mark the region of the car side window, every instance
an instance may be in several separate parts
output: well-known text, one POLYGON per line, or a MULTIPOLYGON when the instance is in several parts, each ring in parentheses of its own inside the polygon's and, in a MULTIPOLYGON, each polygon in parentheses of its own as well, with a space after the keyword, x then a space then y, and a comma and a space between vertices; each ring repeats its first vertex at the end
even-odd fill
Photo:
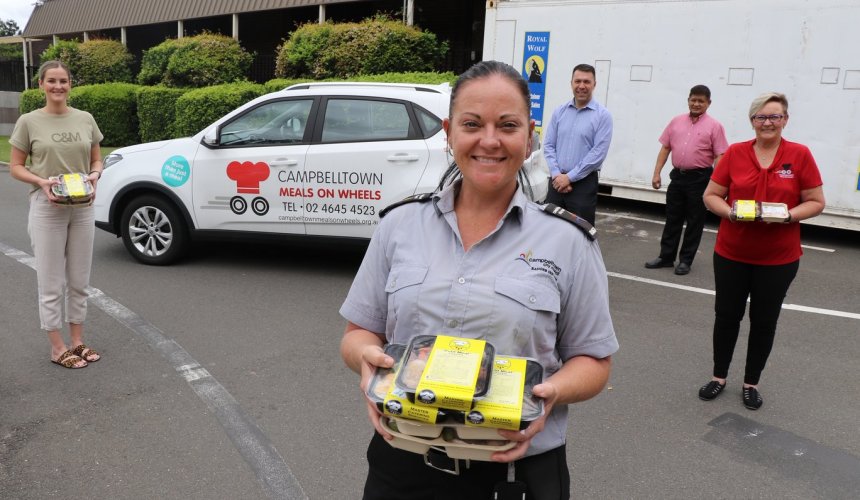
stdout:
POLYGON ((322 130, 321 142, 344 142, 394 140, 403 140, 411 138, 412 125, 406 104, 398 102, 344 98, 333 98, 328 100, 322 130))
POLYGON ((425 139, 433 136, 440 130, 442 129, 442 120, 423 108, 416 106, 414 107, 424 133, 423 135, 425 139))
POLYGON ((309 116, 313 103, 313 99, 301 99, 299 100, 282 100, 265 103, 236 118, 222 127, 220 133, 220 145, 225 146, 258 145, 281 145, 301 143, 304 139, 309 116))

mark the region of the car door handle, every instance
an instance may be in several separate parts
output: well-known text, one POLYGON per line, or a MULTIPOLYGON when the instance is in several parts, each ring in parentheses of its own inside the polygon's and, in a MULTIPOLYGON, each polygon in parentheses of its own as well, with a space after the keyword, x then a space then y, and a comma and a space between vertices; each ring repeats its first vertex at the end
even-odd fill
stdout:
POLYGON ((299 164, 298 160, 293 159, 281 158, 277 158, 274 162, 270 163, 270 167, 281 167, 285 166, 290 167, 296 166, 299 164))
POLYGON ((419 156, 412 154, 400 153, 398 154, 394 154, 387 157, 387 160, 393 162, 404 161, 413 162, 419 160, 419 156))

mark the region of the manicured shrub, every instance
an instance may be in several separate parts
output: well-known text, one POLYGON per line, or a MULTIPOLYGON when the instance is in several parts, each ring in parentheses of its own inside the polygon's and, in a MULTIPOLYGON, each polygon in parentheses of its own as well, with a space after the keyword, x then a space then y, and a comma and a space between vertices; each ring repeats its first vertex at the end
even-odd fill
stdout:
POLYGON ((343 78, 359 74, 375 74, 387 72, 421 71, 433 71, 449 48, 446 42, 438 42, 434 34, 391 20, 377 18, 365 20, 360 23, 320 24, 309 23, 299 27, 279 49, 276 61, 276 76, 284 78, 309 78, 322 79, 334 77, 343 78))
POLYGON ((193 135, 219 118, 243 104, 266 93, 264 85, 245 82, 226 84, 192 90, 179 97, 176 102, 176 118, 174 131, 177 137, 193 135))
POLYGON ((137 110, 139 122, 139 134, 142 142, 150 142, 170 139, 178 136, 175 132, 176 110, 176 101, 191 89, 179 89, 160 86, 142 87, 137 91, 137 110))
POLYGON ((244 80, 253 58, 253 56, 243 49, 235 39, 226 36, 211 34, 203 34, 191 38, 189 42, 181 45, 172 53, 168 61, 165 76, 165 84, 176 87, 201 87, 211 85, 216 85, 244 80))
POLYGON ((74 78, 76 85, 85 85, 112 82, 132 82, 131 65, 133 61, 133 57, 121 42, 113 40, 90 40, 79 45, 77 67, 72 68, 74 78))
POLYGON ((46 106, 46 101, 45 96, 41 89, 37 88, 33 88, 22 91, 19 102, 19 113, 24 114, 34 110, 46 106))
MULTIPOLYGON (((77 81, 77 71, 79 64, 80 55, 79 50, 80 43, 76 41, 59 40, 56 44, 51 45, 40 54, 40 61, 44 62, 52 60, 58 60, 64 63, 69 68, 72 73, 72 80, 73 86, 77 81)), ((33 81, 34 86, 38 86, 38 72, 34 72, 33 81)))
POLYGON ((104 136, 102 144, 112 146, 122 146, 139 143, 136 93, 139 87, 129 83, 108 83, 101 84, 73 87, 69 95, 69 106, 86 111, 92 114, 104 136))
POLYGON ((144 51, 141 60, 141 67, 137 79, 139 84, 144 85, 155 85, 163 83, 166 73, 168 64, 170 57, 175 51, 179 47, 190 42, 193 38, 182 38, 180 39, 169 39, 144 51))

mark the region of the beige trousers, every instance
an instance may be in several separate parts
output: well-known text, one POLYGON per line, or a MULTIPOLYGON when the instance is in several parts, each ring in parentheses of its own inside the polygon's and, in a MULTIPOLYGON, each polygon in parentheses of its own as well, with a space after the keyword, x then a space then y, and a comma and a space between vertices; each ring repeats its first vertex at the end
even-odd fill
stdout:
POLYGON ((94 212, 92 206, 68 207, 53 205, 41 189, 31 193, 28 226, 37 274, 39 309, 41 329, 48 331, 60 331, 65 323, 82 324, 86 318, 87 306, 87 288, 89 284, 94 238, 94 212), (66 317, 63 322, 63 309, 66 317))

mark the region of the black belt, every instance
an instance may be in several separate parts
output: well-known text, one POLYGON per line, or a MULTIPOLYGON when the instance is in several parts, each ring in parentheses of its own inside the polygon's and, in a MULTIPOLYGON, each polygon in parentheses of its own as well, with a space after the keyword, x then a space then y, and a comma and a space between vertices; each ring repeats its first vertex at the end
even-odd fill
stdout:
POLYGON ((705 173, 709 173, 713 171, 713 167, 700 167, 685 169, 675 167, 674 169, 680 174, 685 175, 701 175, 705 173))

